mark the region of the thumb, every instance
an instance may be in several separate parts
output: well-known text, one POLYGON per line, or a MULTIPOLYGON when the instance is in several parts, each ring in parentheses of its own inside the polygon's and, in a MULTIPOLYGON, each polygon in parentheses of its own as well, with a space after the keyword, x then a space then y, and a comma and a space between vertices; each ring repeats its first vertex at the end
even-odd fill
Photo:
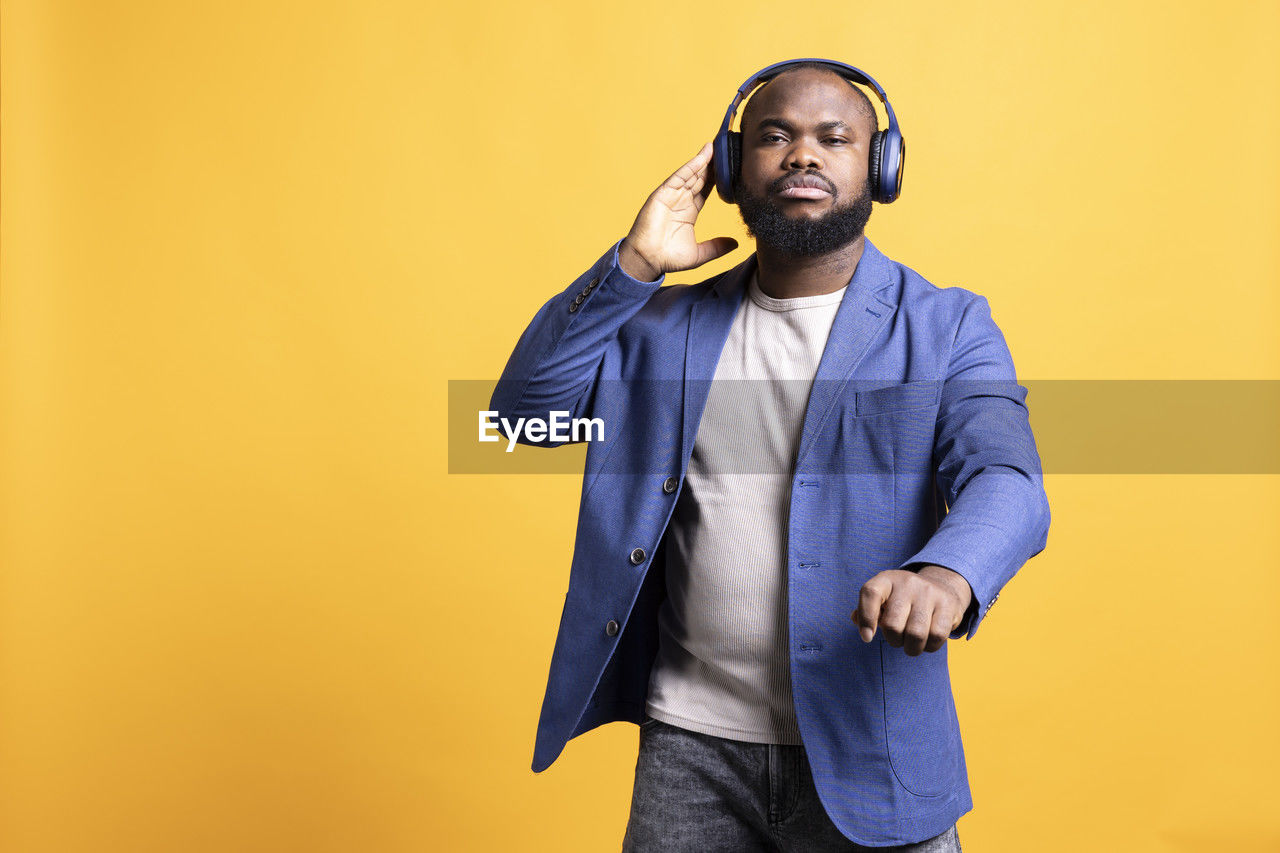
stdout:
POLYGON ((699 243, 697 247, 698 255, 697 265, 700 266, 728 254, 737 248, 738 244, 736 239, 729 237, 719 237, 699 243))

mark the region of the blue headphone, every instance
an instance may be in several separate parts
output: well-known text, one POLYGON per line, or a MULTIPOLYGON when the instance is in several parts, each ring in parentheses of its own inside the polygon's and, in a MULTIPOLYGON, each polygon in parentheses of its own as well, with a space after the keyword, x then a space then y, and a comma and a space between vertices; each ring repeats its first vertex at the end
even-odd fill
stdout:
POLYGON ((721 199, 734 204, 733 181, 741 165, 741 133, 730 130, 735 111, 746 95, 759 83, 766 82, 796 63, 807 62, 821 62, 846 79, 872 88, 885 106, 889 126, 883 131, 877 130, 871 138, 869 156, 869 180, 873 201, 888 204, 899 197, 902 181, 905 146, 893 109, 883 88, 866 73, 850 65, 826 59, 796 59, 772 64, 752 75, 738 90, 726 113, 722 124, 713 142, 713 165, 717 190, 721 199))

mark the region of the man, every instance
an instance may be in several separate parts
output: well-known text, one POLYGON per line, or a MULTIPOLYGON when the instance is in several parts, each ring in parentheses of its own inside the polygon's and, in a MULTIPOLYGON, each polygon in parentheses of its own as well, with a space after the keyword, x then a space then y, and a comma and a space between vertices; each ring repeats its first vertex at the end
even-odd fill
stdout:
POLYGON ((1010 577, 1046 545, 1049 514, 1038 457, 1010 355, 984 298, 961 288, 939 288, 879 252, 863 234, 871 209, 869 151, 877 120, 868 100, 843 76, 821 62, 790 65, 753 94, 741 119, 741 164, 732 186, 757 252, 730 271, 695 285, 663 286, 665 274, 696 268, 735 249, 731 237, 697 242, 693 225, 713 186, 710 143, 648 196, 629 233, 566 290, 546 303, 516 345, 490 407, 509 419, 560 410, 605 421, 606 440, 589 445, 573 565, 535 745, 534 771, 550 766, 568 739, 611 720, 639 722, 641 740, 624 850, 856 850, 889 846, 916 851, 959 850, 955 821, 972 807, 946 663, 947 640, 972 635, 1010 577))

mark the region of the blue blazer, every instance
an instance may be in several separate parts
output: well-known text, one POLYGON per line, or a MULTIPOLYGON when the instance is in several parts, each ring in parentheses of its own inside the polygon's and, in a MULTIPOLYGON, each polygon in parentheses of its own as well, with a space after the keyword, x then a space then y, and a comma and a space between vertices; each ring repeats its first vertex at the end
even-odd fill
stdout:
MULTIPOLYGON (((933 564, 953 569, 969 581, 975 600, 952 639, 973 635, 1017 569, 1046 546, 1050 516, 1040 461, 1009 351, 984 297, 959 287, 938 288, 867 241, 836 315, 809 398, 793 474, 787 543, 790 661, 796 715, 818 794, 833 823, 854 842, 873 846, 912 843, 941 833, 973 807, 950 683, 946 648, 912 657, 877 636, 864 644, 852 619, 863 583, 881 570, 933 564)), ((618 242, 564 290, 545 303, 519 339, 492 397, 491 408, 510 421, 563 411, 604 421, 604 439, 589 441, 570 577, 537 730, 532 769, 540 773, 555 761, 569 739, 610 721, 641 722, 658 639, 657 610, 665 595, 663 536, 679 494, 718 357, 757 261, 754 254, 728 271, 691 286, 637 281, 618 265, 618 242)))

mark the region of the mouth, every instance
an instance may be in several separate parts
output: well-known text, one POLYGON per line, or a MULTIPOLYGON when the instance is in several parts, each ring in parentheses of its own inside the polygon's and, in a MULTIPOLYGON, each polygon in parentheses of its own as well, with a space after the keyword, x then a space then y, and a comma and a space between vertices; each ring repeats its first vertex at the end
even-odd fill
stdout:
POLYGON ((818 187, 806 186, 791 186, 783 189, 776 194, 783 198, 810 200, 818 200, 829 197, 831 194, 826 190, 818 187))

